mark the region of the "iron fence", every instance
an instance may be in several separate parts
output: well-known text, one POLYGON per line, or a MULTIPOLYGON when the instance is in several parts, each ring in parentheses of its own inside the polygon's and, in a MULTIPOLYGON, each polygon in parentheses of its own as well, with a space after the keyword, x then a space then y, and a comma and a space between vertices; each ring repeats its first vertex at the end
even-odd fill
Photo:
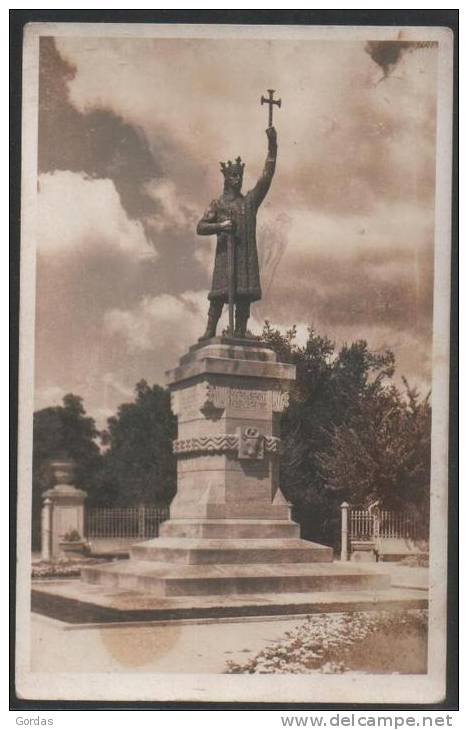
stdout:
POLYGON ((411 512, 403 512, 384 510, 372 510, 352 509, 350 512, 350 536, 352 540, 383 538, 394 538, 415 539, 417 536, 417 519, 415 514, 411 512))
POLYGON ((143 505, 135 507, 100 507, 92 508, 86 511, 86 532, 87 538, 136 538, 146 539, 158 536, 160 523, 169 518, 169 505, 143 505))

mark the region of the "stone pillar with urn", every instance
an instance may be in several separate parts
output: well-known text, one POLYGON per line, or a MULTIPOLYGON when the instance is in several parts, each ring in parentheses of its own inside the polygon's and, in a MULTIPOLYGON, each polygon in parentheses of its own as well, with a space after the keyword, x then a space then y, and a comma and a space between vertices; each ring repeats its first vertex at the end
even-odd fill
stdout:
POLYGON ((74 466, 73 461, 67 459, 55 460, 50 464, 55 482, 55 486, 43 493, 41 546, 42 558, 46 560, 55 559, 69 553, 83 552, 85 548, 84 531, 84 504, 86 497, 86 492, 73 486, 74 466))

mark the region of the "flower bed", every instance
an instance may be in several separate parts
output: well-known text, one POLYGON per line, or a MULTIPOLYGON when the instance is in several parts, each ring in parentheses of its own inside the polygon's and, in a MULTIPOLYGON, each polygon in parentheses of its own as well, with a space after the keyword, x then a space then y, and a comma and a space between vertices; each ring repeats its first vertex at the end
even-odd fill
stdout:
POLYGON ((89 565, 107 562, 109 560, 97 558, 65 557, 53 562, 39 561, 32 564, 32 579, 60 578, 79 577, 81 574, 81 568, 89 565))
POLYGON ((341 673, 349 671, 380 673, 422 673, 426 671, 427 635, 427 611, 422 610, 378 611, 329 614, 317 614, 308 618, 273 644, 268 646, 244 663, 227 662, 227 673, 341 673))

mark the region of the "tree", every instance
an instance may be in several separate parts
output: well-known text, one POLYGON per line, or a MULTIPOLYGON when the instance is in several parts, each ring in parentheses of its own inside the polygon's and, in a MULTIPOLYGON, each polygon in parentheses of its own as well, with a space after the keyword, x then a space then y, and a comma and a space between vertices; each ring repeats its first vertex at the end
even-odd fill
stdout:
POLYGON ((428 499, 430 444, 430 409, 428 397, 421 402, 417 393, 406 386, 406 395, 402 396, 392 382, 395 360, 392 352, 373 353, 364 340, 345 345, 337 352, 333 341, 316 334, 311 328, 305 346, 297 346, 295 326, 283 334, 266 322, 262 339, 273 347, 283 361, 294 363, 297 368, 296 384, 291 395, 290 405, 282 419, 282 434, 285 446, 281 467, 281 482, 284 493, 294 506, 293 515, 301 524, 303 536, 338 545, 339 529, 339 503, 345 499, 358 503, 376 497, 386 506, 418 505, 426 510, 428 499))
POLYGON ((124 505, 168 503, 176 492, 176 465, 172 450, 172 441, 176 436, 176 420, 170 408, 170 396, 168 391, 157 385, 150 386, 143 379, 135 387, 135 402, 120 405, 116 416, 108 419, 108 430, 103 433, 103 442, 107 449, 103 456, 102 467, 96 476, 92 503, 106 505, 124 505))
POLYGON ((96 442, 99 433, 96 429, 94 420, 86 415, 82 398, 72 394, 66 394, 63 399, 63 406, 48 407, 34 413, 33 422, 33 471, 32 494, 32 536, 34 550, 40 547, 40 520, 42 493, 53 485, 50 461, 60 459, 72 459, 75 463, 75 485, 89 491, 92 486, 95 473, 98 469, 101 457, 99 448, 96 442))
POLYGON ((409 506, 422 511, 427 517, 429 506, 431 410, 428 396, 421 400, 417 391, 411 389, 405 379, 406 392, 402 394, 393 386, 361 401, 358 411, 351 416, 349 423, 333 426, 330 434, 330 449, 316 455, 325 479, 343 494, 344 498, 359 504, 367 504, 378 501, 387 508, 399 510, 409 506))

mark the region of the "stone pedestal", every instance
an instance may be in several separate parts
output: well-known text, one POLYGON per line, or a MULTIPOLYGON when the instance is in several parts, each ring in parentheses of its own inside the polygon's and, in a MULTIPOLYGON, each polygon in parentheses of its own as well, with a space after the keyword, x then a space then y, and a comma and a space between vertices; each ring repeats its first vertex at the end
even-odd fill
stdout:
POLYGON ((360 540, 353 540, 351 543, 351 550, 350 561, 355 562, 373 563, 377 562, 377 555, 374 541, 360 540))
MULTIPOLYGON (((168 373, 173 409, 178 419, 178 436, 173 445, 177 460, 177 494, 171 506, 171 519, 161 524, 159 538, 133 546, 130 561, 111 566, 91 566, 82 572, 85 581, 113 588, 143 590, 162 597, 218 595, 225 600, 228 596, 330 590, 341 585, 349 589, 354 579, 348 572, 332 575, 326 566, 333 561, 332 548, 300 539, 298 525, 291 520, 290 509, 279 486, 279 461, 281 452, 280 417, 288 402, 289 390, 295 378, 295 366, 278 362, 275 352, 257 341, 221 337, 198 343, 181 358, 179 366, 168 373)), ((363 587, 361 575, 355 585, 363 587)))
POLYGON ((288 390, 295 377, 295 366, 277 362, 275 353, 255 341, 217 338, 193 347, 181 360, 180 366, 168 373, 173 412, 178 416, 178 439, 173 443, 178 462, 177 494, 171 506, 171 518, 176 519, 252 519, 289 520, 290 510, 279 488, 279 460, 281 448, 278 419, 288 403, 288 390))

